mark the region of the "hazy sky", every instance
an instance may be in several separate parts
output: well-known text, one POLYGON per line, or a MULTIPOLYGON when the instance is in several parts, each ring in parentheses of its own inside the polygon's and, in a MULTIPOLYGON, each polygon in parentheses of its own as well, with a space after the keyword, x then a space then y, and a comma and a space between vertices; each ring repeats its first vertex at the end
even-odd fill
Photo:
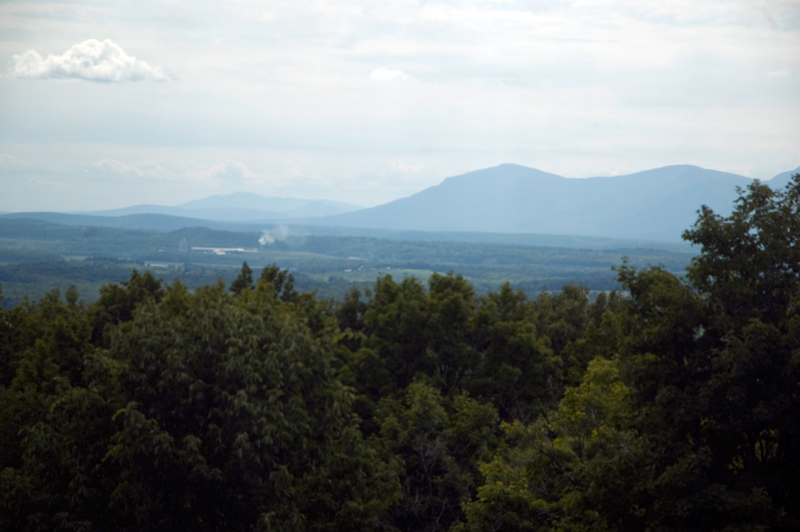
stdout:
POLYGON ((508 161, 571 177, 622 174, 672 164, 691 164, 765 179, 800 165, 800 0, 614 0, 556 1, 474 0, 252 0, 202 1, 176 0, 29 2, 0 1, 0 211, 116 208, 139 203, 176 204, 213 194, 250 190, 264 195, 332 199, 370 206, 413 193, 450 176, 508 161))

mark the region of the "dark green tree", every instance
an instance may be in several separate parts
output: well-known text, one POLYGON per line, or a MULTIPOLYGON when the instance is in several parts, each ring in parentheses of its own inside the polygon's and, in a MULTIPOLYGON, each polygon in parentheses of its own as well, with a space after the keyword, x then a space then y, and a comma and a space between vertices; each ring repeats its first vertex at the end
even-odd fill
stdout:
POLYGON ((636 415, 634 426, 646 441, 652 454, 650 476, 634 489, 647 494, 640 504, 645 526, 661 530, 795 530, 800 524, 796 502, 800 493, 796 480, 800 474, 800 433, 796 413, 800 408, 797 384, 800 380, 800 251, 800 176, 796 176, 785 191, 775 191, 757 182, 742 191, 731 216, 720 217, 704 206, 694 227, 683 235, 702 249, 687 271, 688 285, 657 267, 638 272, 623 266, 619 278, 632 295, 620 348, 622 374, 634 392, 636 415))
POLYGON ((294 290, 294 284, 295 280, 293 275, 286 270, 282 270, 275 264, 274 264, 263 269, 259 279, 259 283, 267 284, 272 286, 277 297, 286 302, 298 302, 300 298, 298 293, 294 290))
MULTIPOLYGON (((692 530, 715 531, 754 530, 796 530, 800 525, 797 501, 800 496, 800 431, 798 426, 800 362, 800 176, 795 176, 786 191, 776 192, 756 182, 741 193, 731 217, 722 217, 703 207, 696 225, 683 236, 703 248, 687 271, 688 283, 655 266, 640 271, 623 264, 618 277, 630 295, 619 312, 603 314, 602 328, 593 333, 602 345, 576 388, 569 388, 557 411, 527 426, 519 424, 507 433, 511 440, 485 468, 486 482, 466 508, 468 530, 692 530)), ((573 348, 590 354, 578 339, 573 348)))
MULTIPOLYGON (((120 374, 121 387, 128 404, 116 416, 119 428, 107 460, 121 470, 120 482, 112 493, 111 503, 135 528, 152 521, 168 528, 180 527, 240 529, 258 525, 282 530, 365 529, 378 527, 380 511, 393 499, 392 476, 363 441, 350 408, 350 394, 335 378, 331 365, 333 340, 331 328, 318 337, 275 300, 272 290, 258 288, 235 305, 219 286, 199 290, 177 315, 151 304, 112 348, 112 354, 126 362, 128 369, 120 374)), ((164 304, 167 309, 171 303, 169 296, 164 304)))
POLYGON ((528 425, 517 421, 503 425, 504 438, 493 460, 480 465, 486 481, 478 488, 478 497, 465 505, 466 522, 456 527, 455 531, 536 531, 642 530, 642 515, 637 505, 640 495, 634 487, 640 478, 647 475, 647 449, 643 440, 627 427, 632 415, 631 390, 620 381, 617 360, 597 359, 591 362, 579 386, 568 389, 555 412, 528 425))
POLYGON ((563 287, 561 291, 555 294, 543 292, 533 303, 538 334, 549 338, 554 354, 559 357, 567 345, 581 336, 587 324, 589 317, 589 290, 583 287, 568 285, 563 287))
POLYGON ((429 280, 429 298, 426 334, 428 339, 428 356, 433 357, 435 382, 446 394, 461 389, 464 380, 476 370, 480 355, 470 344, 474 316, 477 308, 473 287, 461 276, 450 273, 444 276, 434 273, 429 280))
POLYGON ((426 334, 429 315, 429 299, 422 284, 414 278, 407 278, 398 284, 389 275, 378 278, 372 297, 364 314, 364 333, 367 337, 365 346, 375 351, 392 378, 392 386, 394 390, 382 390, 382 394, 403 390, 409 385, 417 374, 433 375, 435 371, 435 360, 428 352, 428 338, 426 334))
MULTIPOLYGON (((84 307, 77 302, 77 293, 72 287, 66 294, 67 303, 62 302, 58 290, 48 293, 39 303, 19 306, 0 317, 9 334, 3 334, 2 344, 14 361, 8 368, 10 380, 0 386, 0 508, 0 529, 23 530, 37 527, 70 529, 79 526, 88 512, 64 513, 65 508, 80 506, 88 492, 74 459, 75 442, 51 430, 52 423, 63 423, 70 426, 73 433, 92 440, 81 440, 80 453, 91 453, 91 446, 103 441, 90 426, 97 420, 98 411, 91 405, 80 410, 80 417, 63 419, 64 412, 70 410, 92 380, 87 367, 87 360, 95 356, 95 348, 90 344, 91 326, 84 307), (67 486, 71 486, 76 490, 69 496, 67 486)), ((104 419, 111 420, 109 411, 104 419)))
POLYGON ((231 283, 230 290, 233 294, 239 294, 244 290, 253 288, 253 281, 252 270, 249 266, 246 261, 244 261, 240 272, 236 279, 231 283))
POLYGON ((100 290, 100 298, 91 307, 89 311, 92 328, 92 342, 97 345, 108 346, 111 338, 105 327, 112 326, 132 320, 135 307, 145 301, 151 299, 158 303, 164 294, 163 282, 156 278, 148 271, 142 274, 133 268, 130 280, 117 284, 110 284, 103 286, 100 290))
POLYGON ((535 311, 523 292, 513 290, 507 282, 498 293, 491 293, 482 298, 474 319, 473 336, 474 348, 479 353, 480 361, 477 371, 468 388, 474 397, 485 397, 497 406, 503 419, 531 421, 557 404, 561 386, 561 360, 553 354, 548 337, 538 334, 535 322, 535 311))
POLYGON ((617 292, 611 292, 608 296, 604 293, 600 293, 588 310, 589 321, 580 337, 570 341, 561 352, 561 357, 566 371, 564 376, 566 385, 577 386, 581 381, 590 361, 598 357, 610 359, 618 353, 622 339, 622 312, 623 304, 617 292))
POLYGON ((377 414, 381 421, 380 441, 388 457, 395 457, 399 460, 404 497, 390 513, 390 522, 398 529, 404 531, 445 531, 462 517, 462 505, 474 496, 480 477, 477 465, 479 461, 488 459, 495 445, 497 413, 493 407, 479 402, 462 393, 445 398, 437 388, 421 382, 414 382, 408 387, 400 400, 385 398, 379 406, 377 414))
POLYGON ((351 394, 336 378, 333 368, 335 327, 330 319, 322 330, 310 330, 303 315, 276 298, 271 287, 257 287, 232 297, 221 283, 191 294, 178 282, 169 288, 160 302, 147 297, 124 325, 109 330, 110 349, 98 351, 89 342, 89 327, 85 326, 83 356, 62 369, 58 366, 73 344, 60 322, 73 304, 56 304, 57 296, 32 309, 51 318, 40 320, 45 333, 20 357, 10 388, 0 390, 0 431, 21 434, 17 441, 4 440, 0 466, 0 530, 259 530, 382 530, 381 517, 400 495, 396 474, 363 439, 351 407, 351 394))

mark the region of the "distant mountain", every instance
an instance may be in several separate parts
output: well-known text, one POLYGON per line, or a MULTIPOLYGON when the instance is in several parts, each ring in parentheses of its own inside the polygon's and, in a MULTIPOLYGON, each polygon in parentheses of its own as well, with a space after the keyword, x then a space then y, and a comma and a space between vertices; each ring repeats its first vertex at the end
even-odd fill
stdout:
POLYGON ((790 178, 796 174, 800 174, 800 166, 794 170, 788 171, 777 175, 768 181, 764 181, 764 183, 769 185, 772 189, 784 189, 789 182, 790 178))
POLYGON ((431 187, 411 196, 372 208, 325 218, 315 222, 347 227, 369 227, 402 230, 453 231, 479 231, 505 233, 537 233, 616 238, 675 241, 695 222, 698 209, 705 204, 721 214, 729 213, 737 196, 736 186, 745 187, 754 180, 743 176, 686 165, 666 167, 623 176, 571 179, 518 165, 505 164, 445 179, 440 185, 431 187))
POLYGON ((0 218, 7 219, 26 219, 37 220, 64 225, 90 227, 111 227, 125 229, 147 229, 169 231, 190 227, 207 227, 213 229, 228 230, 231 224, 224 222, 220 222, 159 214, 146 213, 142 214, 133 214, 121 216, 102 216, 83 214, 71 214, 48 212, 20 212, 1 215, 0 218))
MULTIPOLYGON (((195 227, 260 233, 280 224, 296 235, 341 235, 406 240, 455 241, 597 249, 685 246, 679 236, 696 221, 697 211, 703 203, 721 214, 728 214, 737 195, 736 186, 745 187, 754 180, 743 176, 690 166, 671 166, 623 176, 572 179, 512 164, 506 164, 445 179, 441 184, 412 195, 377 207, 328 216, 313 217, 305 215, 303 209, 357 209, 354 205, 286 198, 268 198, 252 194, 215 196, 173 207, 145 205, 88 214, 69 214, 46 212, 4 214, 2 218, 27 218, 69 225, 168 230, 195 227), (261 209, 282 208, 280 212, 261 209)), ((764 183, 781 190, 799 169, 777 175, 764 183)))
POLYGON ((157 214, 220 221, 242 222, 271 221, 328 216, 359 210, 360 206, 345 203, 322 200, 308 200, 293 198, 267 197, 256 194, 239 192, 227 195, 217 195, 202 199, 192 201, 172 207, 146 204, 111 210, 95 211, 87 214, 102 216, 123 216, 135 214, 157 214))
POLYGON ((276 197, 267 197, 251 193, 238 192, 226 195, 215 195, 203 199, 191 201, 177 206, 183 208, 191 209, 220 208, 240 208, 252 210, 279 212, 294 211, 312 206, 317 206, 339 211, 339 212, 356 210, 362 207, 346 203, 323 200, 310 200, 294 198, 276 197))

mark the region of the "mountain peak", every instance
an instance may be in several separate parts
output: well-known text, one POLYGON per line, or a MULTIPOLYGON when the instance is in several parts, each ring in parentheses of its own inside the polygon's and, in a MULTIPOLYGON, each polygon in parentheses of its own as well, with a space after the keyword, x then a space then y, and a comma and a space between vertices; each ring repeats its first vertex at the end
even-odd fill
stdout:
POLYGON ((729 211, 737 195, 736 186, 746 187, 752 180, 744 176, 711 170, 692 165, 673 165, 622 176, 574 179, 515 164, 502 164, 445 179, 442 183, 410 196, 373 208, 328 218, 326 223, 343 226, 393 229, 548 234, 678 241, 683 231, 695 222, 697 209, 704 204, 721 213, 729 211))
POLYGON ((512 163, 506 163, 496 166, 478 170, 459 175, 446 178, 441 184, 457 182, 465 180, 470 181, 482 181, 501 180, 506 181, 527 180, 540 178, 555 179, 567 179, 561 176, 536 169, 512 163))

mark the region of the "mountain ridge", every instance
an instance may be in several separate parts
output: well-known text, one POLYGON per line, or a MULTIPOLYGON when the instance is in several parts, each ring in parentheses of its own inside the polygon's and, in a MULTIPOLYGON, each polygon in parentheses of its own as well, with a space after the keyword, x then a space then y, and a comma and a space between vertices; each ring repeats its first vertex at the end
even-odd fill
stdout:
POLYGON ((737 195, 736 187, 745 187, 755 180, 740 175, 688 165, 675 165, 619 176, 608 176, 574 179, 515 164, 504 164, 447 178, 440 183, 410 196, 368 209, 322 218, 317 223, 353 227, 372 227, 403 230, 482 231, 507 233, 538 233, 652 240, 679 240, 682 232, 695 222, 697 210, 704 204, 722 214, 728 213, 737 195))
MULTIPOLYGON (((755 181, 751 178, 690 165, 673 165, 620 176, 602 176, 587 178, 569 178, 515 164, 507 163, 446 178, 440 183, 403 198, 373 207, 325 216, 303 216, 297 209, 300 204, 328 205, 335 209, 352 208, 357 206, 323 200, 301 200, 294 198, 272 198, 246 193, 212 196, 173 207, 145 205, 79 214, 45 212, 3 214, 4 218, 32 218, 73 225, 143 228, 166 230, 202 226, 227 230, 235 227, 250 231, 263 231, 265 227, 281 224, 303 227, 306 233, 384 231, 415 233, 545 235, 549 238, 603 238, 657 242, 680 242, 683 231, 692 226, 702 205, 707 205, 720 215, 729 213, 739 187, 743 188, 755 181), (266 207, 282 200, 284 212, 225 207, 230 204, 247 205, 266 207)), ((781 173, 763 182, 775 188, 783 188, 799 169, 781 173)))
POLYGON ((296 198, 262 196, 258 194, 243 192, 236 192, 224 195, 215 195, 172 206, 141 204, 122 208, 76 213, 72 214, 103 216, 122 216, 140 214, 154 214, 219 221, 230 221, 269 222, 288 219, 329 216, 361 209, 363 207, 352 204, 327 200, 308 200, 296 198))

